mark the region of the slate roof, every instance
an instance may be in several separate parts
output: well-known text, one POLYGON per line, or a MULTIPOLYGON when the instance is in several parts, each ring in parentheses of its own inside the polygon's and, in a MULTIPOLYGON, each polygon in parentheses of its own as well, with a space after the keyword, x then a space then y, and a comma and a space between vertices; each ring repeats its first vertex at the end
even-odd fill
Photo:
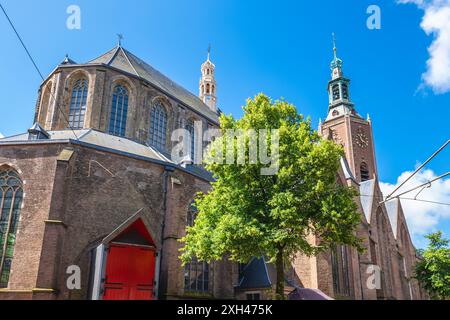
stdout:
POLYGON ((340 162, 342 169, 344 173, 344 175, 346 179, 350 179, 356 182, 356 180, 353 174, 350 169, 347 161, 346 158, 342 157, 341 156, 340 162))
POLYGON ((245 267, 240 276, 240 281, 237 289, 241 290, 250 289, 258 289, 269 288, 271 287, 271 283, 264 258, 253 258, 247 266, 245 267))
POLYGON ((371 217, 371 213, 373 205, 375 189, 375 179, 370 180, 366 181, 360 183, 360 198, 361 204, 367 221, 370 225, 371 217))
POLYGON ((194 109, 213 122, 218 123, 218 113, 214 112, 199 98, 195 95, 176 83, 130 52, 118 45, 117 47, 94 59, 85 64, 88 65, 102 65, 112 67, 140 78, 152 84, 162 91, 182 102, 188 106, 194 109))
POLYGON ((396 198, 385 203, 386 210, 388 215, 394 237, 397 238, 397 229, 399 212, 400 199, 396 198))
POLYGON ((70 142, 92 147, 105 151, 115 152, 127 156, 132 156, 140 158, 144 160, 151 160, 159 163, 165 165, 176 167, 181 170, 185 171, 208 181, 212 181, 211 173, 201 167, 194 165, 187 166, 186 168, 181 167, 168 156, 155 149, 150 146, 147 146, 126 138, 115 136, 92 129, 83 129, 79 130, 67 130, 47 131, 48 139, 33 140, 29 140, 29 132, 0 139, 0 146, 10 144, 33 144, 59 142, 70 142))

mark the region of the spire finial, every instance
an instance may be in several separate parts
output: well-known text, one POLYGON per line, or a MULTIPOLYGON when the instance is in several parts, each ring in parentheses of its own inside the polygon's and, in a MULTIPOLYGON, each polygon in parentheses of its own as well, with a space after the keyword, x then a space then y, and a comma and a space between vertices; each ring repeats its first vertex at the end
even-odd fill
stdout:
POLYGON ((210 60, 211 46, 211 44, 209 44, 208 47, 208 53, 207 60, 210 60))
POLYGON ((333 40, 333 44, 334 58, 337 59, 337 51, 336 40, 336 36, 334 32, 332 34, 333 40))
POLYGON ((122 46, 122 41, 124 37, 122 34, 117 34, 118 41, 117 46, 120 47, 122 46))

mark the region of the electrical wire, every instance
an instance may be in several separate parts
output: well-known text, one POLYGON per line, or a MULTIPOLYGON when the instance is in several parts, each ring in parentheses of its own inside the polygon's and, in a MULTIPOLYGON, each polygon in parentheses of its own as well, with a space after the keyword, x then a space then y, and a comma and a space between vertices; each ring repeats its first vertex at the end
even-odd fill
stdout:
POLYGON ((401 197, 395 197, 388 200, 385 200, 386 197, 370 195, 365 195, 361 194, 358 196, 366 197, 370 197, 374 198, 378 200, 384 200, 380 202, 380 204, 383 203, 391 201, 397 198, 401 200, 414 201, 430 203, 434 204, 450 206, 450 203, 446 203, 433 201, 424 199, 420 199, 401 197))
MULTIPOLYGON (((45 82, 45 79, 42 73, 36 63, 35 60, 28 49, 17 30, 2 4, 0 2, 0 7, 14 32, 31 61, 35 69, 39 75, 43 82, 45 82)), ((58 102, 52 90, 50 90, 50 93, 54 100, 56 106, 63 116, 65 122, 67 122, 68 126, 71 130, 75 136, 76 140, 80 140, 79 139, 76 133, 70 123, 65 113, 61 107, 60 107, 58 102)))
POLYGON ((396 192, 404 185, 416 174, 423 168, 424 168, 427 163, 428 163, 437 155, 450 143, 450 139, 448 140, 447 140, 445 144, 442 146, 431 156, 419 167, 404 181, 387 196, 385 201, 391 200, 390 199, 395 192, 396 192))

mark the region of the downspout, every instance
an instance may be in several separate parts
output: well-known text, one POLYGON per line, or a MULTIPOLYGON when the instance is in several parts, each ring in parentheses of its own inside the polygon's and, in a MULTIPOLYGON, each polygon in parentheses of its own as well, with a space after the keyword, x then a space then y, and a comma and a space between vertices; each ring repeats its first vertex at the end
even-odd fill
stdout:
POLYGON ((176 169, 171 166, 165 166, 163 176, 163 205, 162 209, 163 213, 161 233, 160 241, 161 247, 159 254, 159 260, 158 293, 158 299, 163 299, 164 294, 167 290, 167 278, 164 280, 166 271, 162 272, 163 260, 164 256, 163 252, 165 239, 164 233, 165 235, 166 220, 168 204, 168 185, 170 173, 176 169))

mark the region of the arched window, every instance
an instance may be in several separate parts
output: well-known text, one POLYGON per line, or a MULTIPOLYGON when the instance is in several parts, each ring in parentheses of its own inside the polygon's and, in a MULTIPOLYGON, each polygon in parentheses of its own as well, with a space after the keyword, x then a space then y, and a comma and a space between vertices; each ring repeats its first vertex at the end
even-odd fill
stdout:
POLYGON ((369 169, 368 168, 367 164, 363 162, 360 166, 361 181, 366 181, 370 179, 369 169))
POLYGON ((84 123, 86 110, 86 106, 88 90, 88 83, 86 79, 81 79, 75 82, 72 88, 72 92, 70 105, 69 112, 69 127, 73 129, 80 129, 84 127, 84 123))
POLYGON ((196 146, 196 141, 195 126, 193 121, 191 120, 189 120, 186 125, 186 130, 189 134, 189 138, 190 140, 188 141, 189 145, 189 149, 190 155, 192 161, 195 162, 196 146))
MULTIPOLYGON (((207 293, 210 291, 209 278, 209 274, 210 270, 209 265, 207 262, 198 261, 197 258, 193 258, 190 263, 186 263, 184 273, 185 284, 184 286, 185 292, 202 293, 207 293)), ((197 209, 193 203, 188 210, 186 225, 189 227, 193 226, 197 213, 197 209)))
POLYGON ((110 134, 120 136, 125 136, 126 129, 127 115, 129 98, 129 94, 127 89, 123 85, 119 85, 114 88, 113 94, 111 110, 109 130, 110 134))
POLYGON ((209 82, 206 86, 206 94, 210 94, 210 85, 209 82))
POLYGON ((151 117, 149 143, 152 146, 162 151, 166 149, 167 120, 167 114, 165 109, 161 102, 157 101, 152 108, 150 116, 151 117))
POLYGON ((348 256, 348 247, 340 245, 331 249, 332 274, 333 280, 333 287, 335 295, 342 296, 350 296, 350 289, 349 268, 350 268, 348 256))
POLYGON ((339 100, 340 98, 340 91, 339 86, 340 85, 336 84, 334 85, 333 85, 332 89, 333 101, 339 100))
POLYGON ((46 126, 46 120, 47 118, 50 101, 52 87, 52 83, 50 82, 45 85, 43 93, 42 98, 37 114, 37 122, 39 122, 42 126, 46 126))
POLYGON ((343 99, 347 99, 349 98, 348 93, 348 88, 347 84, 342 84, 342 91, 343 99))
POLYGON ((212 94, 215 94, 215 85, 212 85, 212 94))
POLYGON ((17 229, 23 197, 22 182, 16 172, 12 170, 4 170, 0 172, 0 288, 7 288, 8 286, 9 278, 13 256, 17 229))

